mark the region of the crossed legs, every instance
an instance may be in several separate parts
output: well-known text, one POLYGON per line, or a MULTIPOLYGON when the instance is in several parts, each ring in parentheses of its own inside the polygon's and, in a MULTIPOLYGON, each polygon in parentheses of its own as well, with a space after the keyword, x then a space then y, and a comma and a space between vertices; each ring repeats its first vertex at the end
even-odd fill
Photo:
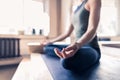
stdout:
MULTIPOLYGON (((81 47, 76 53, 75 55, 69 58, 64 58, 66 59, 62 58, 60 59, 61 65, 66 69, 73 71, 77 71, 81 72, 86 70, 86 69, 90 67, 94 64, 99 61, 100 55, 99 56, 99 51, 98 51, 95 49, 89 46, 84 46, 86 47, 81 47)), ((62 50, 62 48, 64 48, 68 45, 56 45, 50 44, 52 45, 48 45, 44 47, 44 51, 46 55, 47 53, 47 55, 57 57, 57 56, 54 51, 54 48, 59 48, 57 49, 62 50)))

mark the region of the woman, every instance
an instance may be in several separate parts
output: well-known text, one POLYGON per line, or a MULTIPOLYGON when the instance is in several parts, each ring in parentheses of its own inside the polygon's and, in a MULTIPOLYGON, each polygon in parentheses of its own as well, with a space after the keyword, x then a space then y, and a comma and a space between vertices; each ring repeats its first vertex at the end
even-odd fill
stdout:
POLYGON ((73 71, 77 71, 81 72, 87 69, 92 66, 96 63, 99 62, 101 52, 100 54, 99 44, 98 46, 96 31, 98 26, 100 15, 101 4, 101 0, 81 0, 83 1, 79 0, 80 4, 81 3, 75 11, 72 19, 71 24, 67 32, 54 39, 50 40, 47 41, 42 44, 47 46, 44 47, 44 52, 47 54, 56 56, 60 57, 62 66, 66 69, 73 71), (75 42, 69 45, 56 45, 52 44, 52 43, 63 40, 66 38, 71 34, 74 29, 75 31, 75 35, 76 39, 75 42))

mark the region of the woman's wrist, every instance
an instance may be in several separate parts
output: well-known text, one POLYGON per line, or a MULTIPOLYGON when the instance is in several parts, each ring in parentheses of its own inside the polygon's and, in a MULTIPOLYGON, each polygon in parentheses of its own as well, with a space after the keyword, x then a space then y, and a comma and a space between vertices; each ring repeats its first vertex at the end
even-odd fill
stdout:
POLYGON ((52 40, 48 40, 48 43, 51 44, 54 42, 52 40))
POLYGON ((52 39, 48 41, 51 43, 54 43, 56 41, 52 39))
POLYGON ((75 44, 78 50, 80 47, 80 43, 76 42, 75 43, 75 44))

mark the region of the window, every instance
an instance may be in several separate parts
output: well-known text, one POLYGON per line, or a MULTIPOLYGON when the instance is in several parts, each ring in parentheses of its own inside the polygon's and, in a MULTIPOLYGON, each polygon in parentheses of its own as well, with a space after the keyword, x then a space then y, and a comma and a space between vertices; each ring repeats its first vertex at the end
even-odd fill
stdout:
POLYGON ((116 33, 117 21, 117 8, 116 8, 114 0, 112 1, 113 0, 109 0, 107 1, 103 1, 102 3, 101 14, 99 26, 98 31, 98 35, 101 36, 114 36, 118 33, 116 33))
POLYGON ((48 7, 48 0, 44 1, 45 2, 34 0, 0 0, 0 8, 1 12, 0 17, 0 34, 18 34, 19 29, 20 30, 24 30, 25 34, 28 35, 32 34, 32 29, 34 28, 36 30, 36 34, 39 34, 39 30, 42 29, 44 31, 44 35, 47 35, 49 32, 49 15, 47 10, 49 10, 48 7))
POLYGON ((11 33, 11 34, 15 33, 16 35, 16 29, 19 27, 23 26, 23 20, 22 22, 23 18, 23 11, 22 13, 23 9, 22 11, 23 7, 22 0, 0 0, 0 34, 6 34, 11 33))

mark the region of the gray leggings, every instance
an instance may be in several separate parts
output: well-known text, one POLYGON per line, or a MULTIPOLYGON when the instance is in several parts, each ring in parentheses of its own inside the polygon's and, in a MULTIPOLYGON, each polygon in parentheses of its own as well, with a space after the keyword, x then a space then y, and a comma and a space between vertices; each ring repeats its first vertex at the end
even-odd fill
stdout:
MULTIPOLYGON (((82 47, 77 51, 75 55, 69 58, 64 59, 60 59, 61 65, 66 69, 77 72, 82 72, 89 68, 96 63, 99 62, 100 56, 100 49, 98 48, 93 48, 89 46, 84 46, 82 47)), ((47 53, 47 55, 57 57, 57 56, 54 51, 54 48, 59 48, 57 49, 61 50, 66 47, 68 46, 66 45, 58 45, 50 44, 52 45, 48 45, 44 47, 44 51, 46 55, 47 53)))

